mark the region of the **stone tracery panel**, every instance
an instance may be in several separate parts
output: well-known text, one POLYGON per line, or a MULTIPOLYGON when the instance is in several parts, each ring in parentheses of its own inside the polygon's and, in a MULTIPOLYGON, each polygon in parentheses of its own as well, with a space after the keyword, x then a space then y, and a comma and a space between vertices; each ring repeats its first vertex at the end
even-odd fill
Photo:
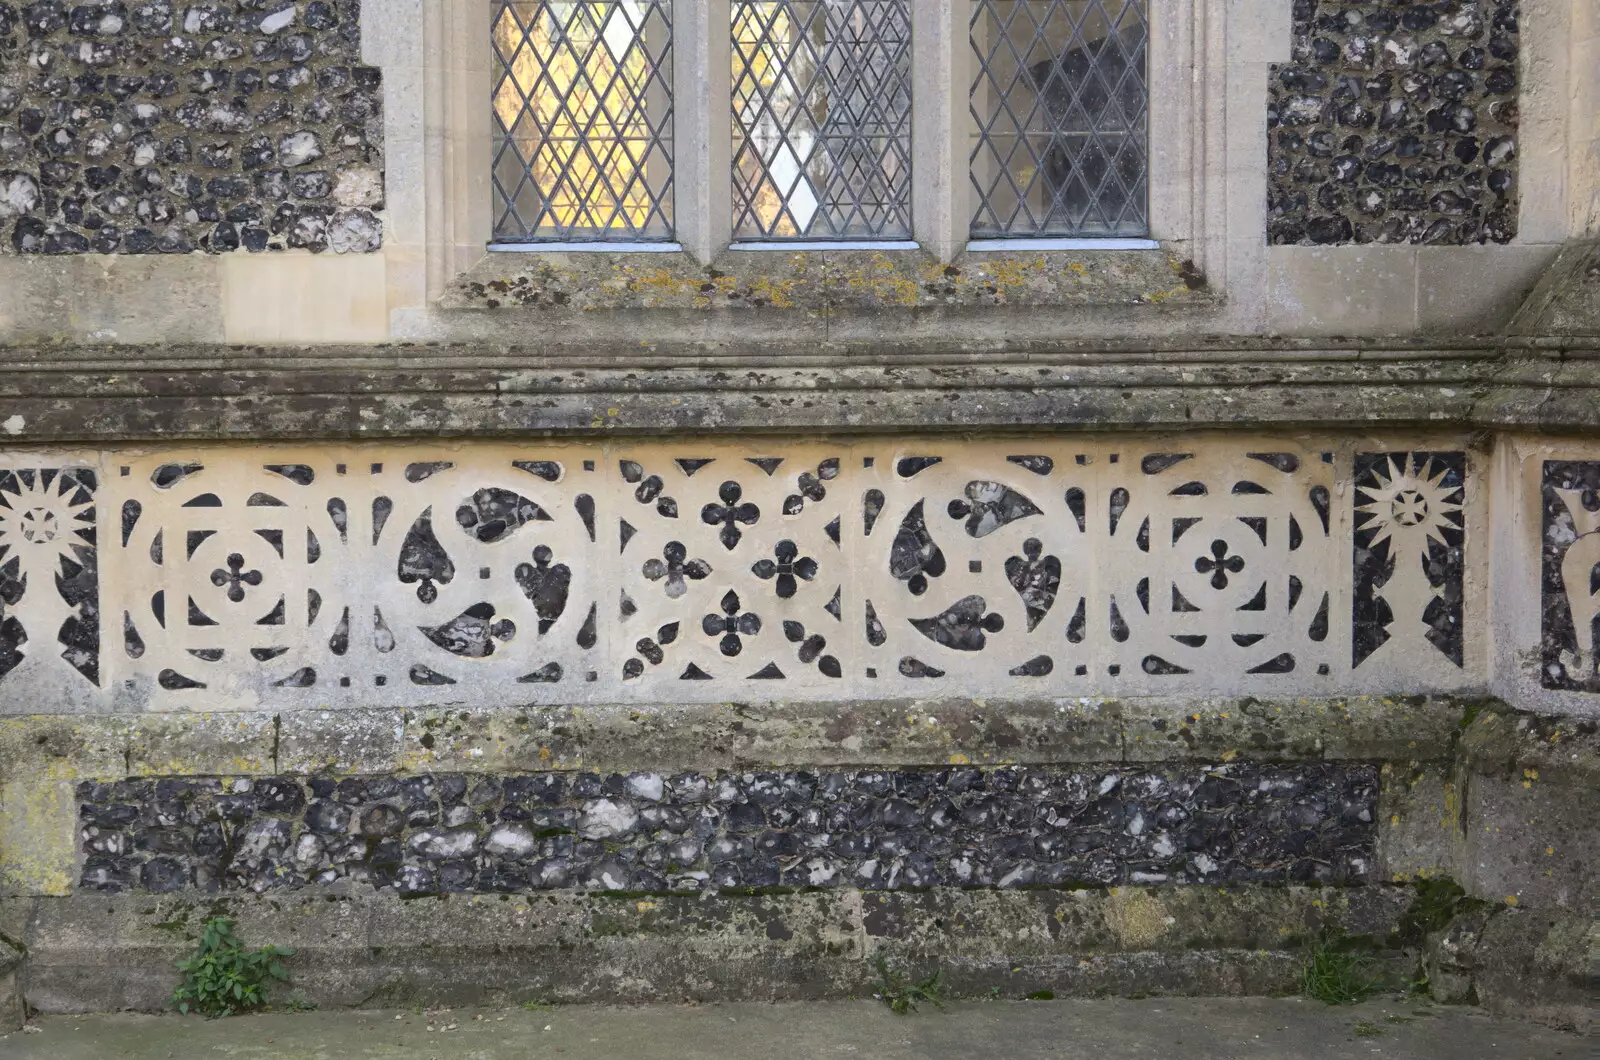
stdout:
POLYGON ((119 479, 144 498, 124 500, 114 604, 122 625, 122 665, 130 680, 170 693, 205 691, 207 700, 300 701, 338 695, 379 703, 479 694, 489 684, 521 699, 544 699, 538 688, 587 679, 596 639, 592 495, 584 491, 582 463, 536 459, 485 461, 470 459, 345 461, 297 453, 290 462, 174 462, 158 457, 128 465, 119 479))
MULTIPOLYGON (((20 542, 46 514, 81 526, 50 577, 26 570, 20 544, 0 560, 0 657, 16 672, 48 625, 81 686, 73 700, 178 709, 939 697, 1303 693, 1467 688, 1483 680, 1472 647, 1483 620, 1469 605, 1472 488, 1466 453, 1445 448, 1367 450, 1346 441, 1023 439, 1009 440, 689 441, 611 445, 557 444, 224 449, 101 455, 99 471, 0 470, 0 532, 20 542), (27 497, 44 482, 58 510, 34 514, 27 497)), ((57 709, 50 698, 12 697, 3 709, 57 709)))
POLYGON ((1543 463, 1542 500, 1542 623, 1540 683, 1547 689, 1600 692, 1600 565, 1600 460, 1552 460, 1543 463))
POLYGON ((34 681, 41 689, 100 682, 100 643, 98 553, 95 494, 98 482, 95 470, 81 467, 0 468, 0 679, 14 686, 34 681))

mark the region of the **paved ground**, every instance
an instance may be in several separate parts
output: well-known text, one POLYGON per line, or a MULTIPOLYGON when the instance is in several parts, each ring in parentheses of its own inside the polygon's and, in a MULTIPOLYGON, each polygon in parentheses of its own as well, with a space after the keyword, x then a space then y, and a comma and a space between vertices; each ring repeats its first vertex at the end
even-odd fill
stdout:
POLYGON ((1339 1009, 1291 999, 1155 999, 1078 1001, 960 1003, 899 1018, 875 1002, 620 1008, 589 1007, 413 1012, 349 1011, 262 1015, 221 1020, 131 1015, 41 1018, 27 1031, 0 1036, 0 1056, 8 1060, 262 1060, 285 1057, 301 1060, 615 1060, 649 1056, 672 1060, 810 1060, 856 1056, 878 1060, 1031 1060, 1084 1057, 1090 1060, 1234 1060, 1326 1060, 1353 1057, 1393 1060, 1592 1060, 1595 1041, 1513 1022, 1493 1021, 1475 1011, 1393 1001, 1339 1009))

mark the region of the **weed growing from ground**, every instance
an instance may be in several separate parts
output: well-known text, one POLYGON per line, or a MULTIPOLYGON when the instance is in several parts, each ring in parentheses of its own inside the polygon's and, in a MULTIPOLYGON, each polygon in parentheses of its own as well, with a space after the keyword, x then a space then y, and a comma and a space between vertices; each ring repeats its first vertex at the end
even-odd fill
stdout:
POLYGON ((273 981, 287 981, 288 975, 277 959, 294 954, 291 948, 267 946, 247 952, 234 933, 232 920, 224 917, 215 917, 206 921, 198 950, 194 956, 177 964, 185 979, 172 996, 172 1001, 183 1015, 193 1012, 214 1018, 260 1008, 265 1002, 267 989, 273 981))
POLYGON ((1301 991, 1304 996, 1332 1005, 1354 1004, 1371 996, 1380 989, 1382 977, 1375 961, 1368 955, 1351 951, 1341 946, 1339 939, 1325 936, 1309 944, 1302 968, 1301 991))
POLYGON ((905 973, 890 967, 884 955, 880 953, 874 957, 874 966, 878 974, 874 986, 874 996, 890 1008, 896 1015, 904 1015, 917 1010, 920 1003, 927 1002, 937 1008, 942 1008, 946 986, 942 969, 936 969, 932 975, 913 982, 905 973))

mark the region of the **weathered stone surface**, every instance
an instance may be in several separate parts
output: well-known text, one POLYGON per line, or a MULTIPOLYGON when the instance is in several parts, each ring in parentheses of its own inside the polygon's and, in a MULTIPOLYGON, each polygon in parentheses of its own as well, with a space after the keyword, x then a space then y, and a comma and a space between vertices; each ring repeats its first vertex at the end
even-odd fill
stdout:
MULTIPOLYGON (((477 1060, 519 1060, 531 1042, 563 1060, 605 1060, 618 1055, 725 1057, 760 1055, 768 1060, 804 1060, 837 1055, 871 1056, 876 1060, 964 1060, 1002 1047, 1008 1060, 1056 1060, 1065 1047, 1102 1060, 1138 1060, 1179 1051, 1193 1060, 1223 1060, 1255 1053, 1279 1060, 1325 1060, 1332 1052, 1355 1056, 1374 1048, 1390 1060, 1547 1060, 1583 1053, 1584 1043, 1569 1033, 1486 1016, 1467 1009, 1419 1009, 1415 1004, 1383 996, 1355 1006, 1310 1005, 1297 998, 1140 997, 1041 1002, 1015 982, 992 982, 998 993, 980 1000, 956 1000, 910 1019, 895 1018, 876 1000, 769 1002, 554 1008, 544 1005, 455 1012, 276 1012, 241 1020, 152 1019, 134 1014, 44 1016, 36 1020, 41 1033, 7 1040, 12 1060, 156 1060, 260 1049, 263 1039, 285 1056, 382 1052, 386 1060, 436 1060, 442 1047, 477 1060), (1375 1046, 1362 1033, 1381 1037, 1375 1046)), ((1245 953, 1213 957, 1219 979, 1222 965, 1243 976, 1245 953)), ((1276 976, 1281 960, 1270 954, 1253 969, 1276 976)), ((1061 978, 1083 989, 1092 977, 1068 973, 1061 978)), ((1109 962, 1089 958, 1081 965, 1103 971, 1109 962)))
POLYGON ((0 1033, 14 1031, 22 1026, 27 1016, 20 980, 20 970, 24 955, 22 947, 9 937, 0 934, 0 1033))
POLYGON ((1503 428, 1582 432, 1600 428, 1600 405, 1591 399, 1600 374, 1600 348, 1589 340, 1479 339, 1444 345, 1402 340, 1379 343, 1337 339, 1010 343, 1002 350, 926 342, 829 343, 819 336, 813 344, 701 345, 641 348, 636 342, 609 347, 444 345, 324 346, 313 351, 293 346, 13 347, 0 367, 0 401, 18 444, 163 440, 300 440, 306 437, 406 438, 431 435, 515 436, 771 432, 778 416, 786 430, 860 434, 890 430, 1023 430, 1192 429, 1205 426, 1503 428))
POLYGON ((750 895, 602 895, 560 891, 530 896, 474 895, 404 898, 392 893, 345 894, 323 889, 302 894, 217 895, 200 904, 185 896, 84 894, 64 899, 0 900, 0 921, 26 925, 19 939, 30 948, 28 1002, 43 1012, 164 1009, 174 980, 149 973, 190 954, 206 916, 230 915, 245 941, 293 946, 294 992, 320 1007, 541 1001, 760 1000, 863 996, 871 992, 871 953, 944 960, 955 995, 988 996, 993 985, 1015 994, 1050 988, 1060 996, 1129 993, 1223 995, 1288 992, 1296 981, 1303 938, 1325 928, 1387 939, 1410 894, 1398 888, 1229 887, 907 892, 879 898, 850 889, 750 895))
POLYGON ((1600 727, 1592 718, 1484 711, 1467 727, 1462 740, 1463 768, 1468 771, 1463 883, 1475 894, 1492 901, 1591 916, 1600 914, 1600 836, 1593 824, 1600 816, 1600 727))
POLYGON ((1004 306, 1104 306, 1145 304, 1197 309, 1215 304, 1216 296, 1190 264, 1162 251, 998 252, 970 253, 947 265, 920 251, 727 252, 710 265, 699 265, 686 254, 490 254, 456 279, 440 304, 445 308, 490 310, 517 309, 577 318, 587 311, 632 309, 713 311, 792 310, 794 316, 859 309, 977 309, 1004 306))
POLYGON ((450 774, 406 777, 167 779, 78 784, 83 887, 101 891, 291 891, 315 884, 362 884, 412 895, 445 892, 522 892, 571 887, 656 893, 784 886, 894 890, 935 886, 1017 887, 1086 884, 1362 882, 1372 873, 1377 771, 1366 765, 1267 766, 1237 762, 1200 769, 1075 772, 1021 768, 680 774, 641 784, 638 775, 583 773, 478 777, 450 774))
POLYGON ((1600 837, 1594 822, 1600 819, 1600 788, 1571 786, 1544 780, 1536 767, 1524 767, 1515 777, 1474 776, 1468 786, 1470 827, 1467 832, 1467 886, 1486 898, 1572 912, 1600 913, 1600 837))
POLYGON ((1461 781, 1453 762, 1404 760, 1382 763, 1381 769, 1379 812, 1378 877, 1395 882, 1441 876, 1459 879, 1463 874, 1466 843, 1461 781))
POLYGON ((1477 1001, 1473 979, 1479 968, 1479 947, 1485 927, 1499 909, 1486 904, 1455 916, 1442 930, 1433 934, 1425 941, 1420 969, 1426 980, 1430 996, 1436 1001, 1445 1004, 1469 1004, 1477 1001))
POLYGON ((1480 935, 1475 953, 1474 985, 1479 1002, 1494 1013, 1538 1021, 1591 1034, 1600 1029, 1593 998, 1600 989, 1600 920, 1592 908, 1587 915, 1553 917, 1543 911, 1506 909, 1490 919, 1480 935))
POLYGON ((382 165, 383 127, 380 71, 360 64, 360 2, 175 6, 169 3, 67 5, 48 2, 0 8, 0 254, 136 254, 281 250, 288 246, 350 253, 377 249, 382 225, 370 210, 382 202, 369 191, 346 193, 356 207, 336 214, 322 204, 344 172, 369 174, 382 165))
POLYGON ((1554 264, 1546 270, 1507 328, 1510 333, 1516 335, 1600 336, 1600 242, 1588 240, 1569 243, 1563 248, 1554 264))
POLYGON ((1418 244, 1509 243, 1517 232, 1517 167, 1519 8, 1513 0, 1434 4, 1378 5, 1340 0, 1295 0, 1291 63, 1273 66, 1269 94, 1268 239, 1273 244, 1407 243, 1418 244))

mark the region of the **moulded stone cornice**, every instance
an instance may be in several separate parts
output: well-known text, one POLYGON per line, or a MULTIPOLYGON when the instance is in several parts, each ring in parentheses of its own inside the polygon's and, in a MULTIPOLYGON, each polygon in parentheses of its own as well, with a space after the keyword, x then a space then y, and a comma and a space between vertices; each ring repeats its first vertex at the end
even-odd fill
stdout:
POLYGON ((1179 341, 1079 342, 984 348, 901 347, 893 343, 795 348, 706 346, 569 351, 559 346, 414 345, 336 346, 9 347, 0 370, 0 423, 10 444, 167 440, 326 439, 473 436, 906 431, 986 431, 1417 426, 1579 432, 1600 428, 1600 340, 1534 336, 1451 340, 1300 340, 1211 337, 1179 341))

